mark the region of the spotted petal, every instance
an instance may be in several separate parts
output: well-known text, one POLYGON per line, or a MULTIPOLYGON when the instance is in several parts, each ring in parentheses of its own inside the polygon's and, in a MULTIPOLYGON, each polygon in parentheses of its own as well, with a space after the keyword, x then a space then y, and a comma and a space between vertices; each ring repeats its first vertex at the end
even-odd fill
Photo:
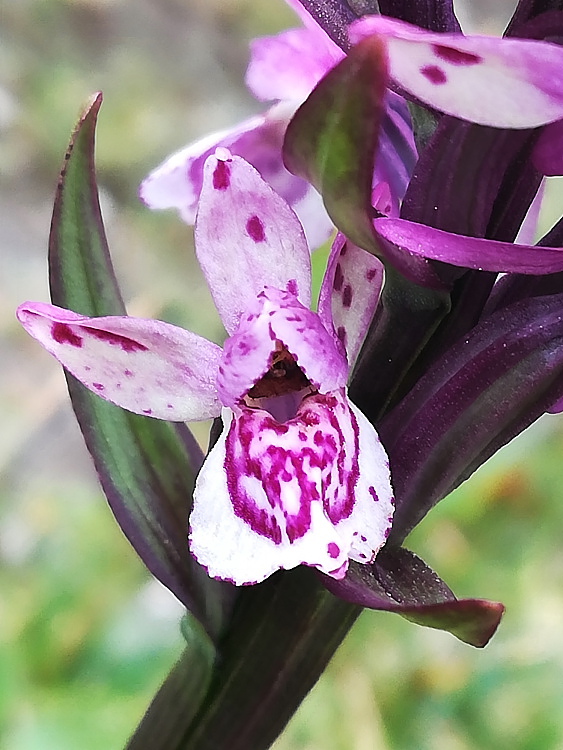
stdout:
POLYGON ((477 36, 465 37, 459 34, 442 34, 430 33, 410 24, 379 16, 366 16, 350 26, 350 38, 355 43, 375 34, 385 36, 388 48, 390 76, 401 88, 437 110, 477 123, 502 128, 532 128, 563 118, 563 48, 558 45, 536 40, 477 36))
POLYGON ((190 522, 190 550, 211 576, 241 585, 260 582, 278 569, 291 569, 303 563, 338 578, 345 574, 349 557, 365 561, 372 560, 388 534, 392 510, 388 468, 385 455, 371 426, 349 404, 343 390, 329 394, 311 396, 304 400, 295 418, 281 425, 266 411, 246 409, 227 422, 224 432, 206 460, 198 478, 190 522))
POLYGON ((249 300, 257 296, 266 285, 283 290, 291 280, 296 286, 299 300, 308 308, 311 297, 311 265, 310 254, 300 222, 286 202, 272 190, 253 167, 241 158, 230 154, 226 149, 219 149, 216 154, 208 158, 204 171, 204 178, 195 231, 197 255, 225 328, 230 334, 235 331, 249 300))
POLYGON ((331 330, 344 346, 350 368, 352 368, 361 347, 378 302, 383 280, 383 265, 379 259, 348 241, 344 235, 339 234, 333 245, 321 287, 319 298, 319 315, 325 326, 331 330))
POLYGON ((105 317, 89 318, 55 306, 28 302, 18 308, 17 315, 24 328, 72 374, 88 388, 110 402, 136 413, 171 421, 207 419, 218 415, 221 409, 216 394, 215 382, 222 351, 218 346, 197 335, 163 322, 129 317, 105 317))

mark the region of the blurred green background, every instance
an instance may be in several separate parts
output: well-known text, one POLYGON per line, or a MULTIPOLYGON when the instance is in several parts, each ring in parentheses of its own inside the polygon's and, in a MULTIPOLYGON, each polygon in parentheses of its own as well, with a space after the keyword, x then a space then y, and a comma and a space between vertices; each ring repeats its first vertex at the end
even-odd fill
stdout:
MULTIPOLYGON (((172 213, 151 213, 135 197, 139 180, 170 152, 197 136, 230 124, 259 109, 242 86, 249 38, 291 25, 293 16, 279 0, 5 0, 0 8, 0 618, 0 747, 9 750, 120 750, 182 646, 177 624, 182 610, 171 595, 147 575, 114 522, 102 496, 68 404, 63 377, 55 363, 17 327, 12 311, 23 299, 47 299, 46 247, 51 207, 59 166, 81 103, 96 89, 105 91, 98 140, 99 179, 108 234, 120 280, 132 314, 161 317, 220 341, 222 331, 193 256, 191 231, 172 213)), ((563 748, 563 510, 559 490, 563 477, 563 418, 546 417, 431 513, 410 540, 410 546, 436 568, 457 594, 502 600, 508 609, 498 634, 484 651, 473 650, 448 635, 418 627, 391 615, 366 612, 276 746, 276 750, 555 750, 563 748)), ((467 27, 499 32, 512 2, 460 7, 467 27)), ((556 192, 541 220, 544 230, 562 210, 556 192)), ((205 441, 205 426, 196 434, 205 441)))

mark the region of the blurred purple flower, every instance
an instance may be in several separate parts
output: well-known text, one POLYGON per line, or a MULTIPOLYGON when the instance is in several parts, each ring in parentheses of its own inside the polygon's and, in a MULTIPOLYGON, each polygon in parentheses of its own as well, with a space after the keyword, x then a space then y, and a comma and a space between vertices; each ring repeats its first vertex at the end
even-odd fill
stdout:
MULTIPOLYGON (((318 25, 296 2, 289 2, 305 23, 305 27, 287 30, 277 35, 253 40, 251 44, 251 57, 246 76, 246 83, 257 99, 276 103, 264 113, 250 118, 237 126, 207 136, 171 155, 143 181, 140 187, 140 196, 146 205, 154 209, 177 208, 186 224, 194 224, 198 199, 202 186, 203 164, 218 146, 225 147, 253 165, 261 175, 293 208, 301 221, 310 247, 314 249, 327 240, 334 228, 324 208, 321 196, 307 181, 288 172, 282 160, 282 146, 286 129, 296 110, 325 75, 344 58, 345 54, 318 25)), ((403 98, 389 90, 387 97, 387 110, 382 127, 373 180, 375 205, 383 214, 396 215, 416 159, 416 153, 407 106, 403 98)))

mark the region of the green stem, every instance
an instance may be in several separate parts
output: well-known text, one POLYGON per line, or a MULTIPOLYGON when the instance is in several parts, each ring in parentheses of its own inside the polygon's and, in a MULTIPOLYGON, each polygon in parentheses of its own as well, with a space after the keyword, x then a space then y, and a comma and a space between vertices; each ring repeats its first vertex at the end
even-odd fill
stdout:
POLYGON ((262 584, 246 588, 240 592, 231 625, 221 644, 210 684, 196 659, 195 674, 188 656, 184 655, 167 679, 126 750, 212 750, 265 750, 270 747, 320 676, 362 609, 332 596, 321 584, 315 571, 301 566, 293 571, 276 574, 262 584), (206 694, 201 700, 201 692, 182 688, 186 684, 194 685, 198 678, 206 694))

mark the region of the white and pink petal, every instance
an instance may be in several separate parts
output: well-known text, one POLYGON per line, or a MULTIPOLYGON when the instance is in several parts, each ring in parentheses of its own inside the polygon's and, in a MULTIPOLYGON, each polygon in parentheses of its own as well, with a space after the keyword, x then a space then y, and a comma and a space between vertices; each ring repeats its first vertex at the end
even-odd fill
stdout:
POLYGON ((123 316, 90 318, 52 305, 28 302, 18 308, 17 317, 25 329, 73 375, 89 389, 106 400, 139 414, 172 421, 202 420, 217 416, 221 409, 216 390, 216 379, 222 353, 220 347, 197 335, 164 322, 123 316))
POLYGON ((225 430, 203 466, 197 481, 190 523, 190 548, 196 559, 214 576, 241 585, 260 582, 278 569, 291 569, 303 563, 337 578, 345 576, 349 557, 365 562, 371 561, 388 536, 393 511, 387 459, 373 428, 349 403, 342 389, 329 394, 309 396, 302 403, 295 418, 281 425, 267 412, 256 409, 237 410, 235 418, 225 409, 225 430))
POLYGON ((257 584, 279 569, 290 570, 302 564, 313 566, 328 574, 343 576, 347 566, 347 559, 337 533, 324 513, 319 496, 320 471, 317 466, 310 471, 308 456, 302 464, 302 442, 295 446, 291 428, 279 424, 266 412, 247 410, 244 415, 231 419, 224 413, 225 429, 206 460, 197 479, 190 522, 189 545, 193 555, 212 577, 230 581, 236 585, 257 584))
POLYGON ((350 242, 343 234, 339 233, 332 246, 320 292, 318 308, 320 318, 328 329, 332 330, 344 347, 351 370, 358 355, 379 300, 384 274, 384 267, 379 259, 350 242))
POLYGON ((218 311, 228 333, 234 333, 250 299, 255 298, 267 285, 284 290, 291 281, 299 299, 305 306, 309 306, 311 297, 311 266, 310 253, 301 224, 292 209, 260 176, 250 164, 224 149, 219 149, 215 155, 208 158, 205 165, 203 186, 199 206, 195 232, 197 256, 208 283, 218 311))
POLYGON ((503 128, 532 128, 563 118, 563 48, 559 45, 537 40, 433 33, 394 19, 378 16, 366 16, 351 25, 349 32, 351 41, 355 43, 375 34, 385 37, 388 51, 390 77, 405 91, 437 110, 480 124, 503 128))
MULTIPOLYGON (((387 539, 391 529, 395 505, 391 481, 388 457, 373 426, 354 404, 348 400, 346 407, 350 413, 350 422, 358 432, 358 477, 354 492, 354 503, 351 512, 336 523, 336 528, 340 535, 346 539, 351 538, 349 558, 364 564, 372 561, 387 539)), ((338 516, 338 505, 334 503, 330 516, 334 521, 338 516)), ((346 423, 344 416, 339 421, 340 426, 346 423)))

